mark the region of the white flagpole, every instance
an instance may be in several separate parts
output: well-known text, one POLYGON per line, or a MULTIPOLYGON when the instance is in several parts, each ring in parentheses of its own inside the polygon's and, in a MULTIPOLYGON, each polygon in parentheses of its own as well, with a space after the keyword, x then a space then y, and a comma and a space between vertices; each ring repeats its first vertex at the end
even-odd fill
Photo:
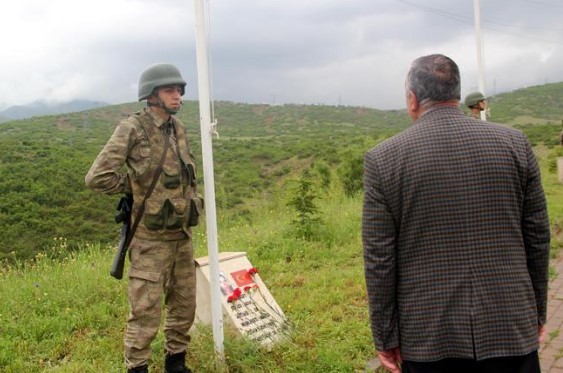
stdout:
POLYGON ((208 57, 204 3, 204 0, 194 0, 195 6, 195 28, 197 59, 198 83, 201 136, 202 156, 204 180, 205 206, 210 274, 210 290, 212 326, 215 349, 220 365, 224 359, 224 340, 222 311, 219 278, 219 260, 217 230, 214 177, 212 143, 212 134, 214 130, 211 123, 210 83, 208 57))
MULTIPOLYGON (((481 30, 480 5, 480 0, 474 0, 474 8, 475 28, 476 36, 478 71, 478 75, 479 79, 478 82, 479 90, 486 98, 485 88, 484 65, 483 41, 482 36, 481 30)), ((480 115, 481 120, 486 120, 486 112, 481 110, 480 115)))

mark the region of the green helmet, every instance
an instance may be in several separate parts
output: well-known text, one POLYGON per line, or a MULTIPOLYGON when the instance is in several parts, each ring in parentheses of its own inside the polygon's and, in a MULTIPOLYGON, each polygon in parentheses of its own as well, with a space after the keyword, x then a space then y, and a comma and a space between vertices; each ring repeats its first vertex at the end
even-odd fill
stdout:
POLYGON ((470 108, 473 106, 477 105, 479 101, 486 100, 486 97, 480 92, 473 92, 466 96, 465 101, 465 105, 470 108))
POLYGON ((138 101, 141 101, 151 96, 156 88, 167 85, 180 85, 182 89, 182 96, 185 91, 186 82, 182 77, 178 69, 174 65, 161 63, 150 66, 144 70, 139 79, 138 101))

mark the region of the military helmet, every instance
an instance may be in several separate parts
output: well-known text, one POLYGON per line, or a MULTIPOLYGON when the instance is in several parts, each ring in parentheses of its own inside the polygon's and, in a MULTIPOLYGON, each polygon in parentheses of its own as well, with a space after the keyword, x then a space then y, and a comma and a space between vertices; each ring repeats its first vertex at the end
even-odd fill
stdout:
POLYGON ((486 97, 480 92, 473 92, 469 94, 468 94, 465 99, 465 105, 470 108, 473 106, 477 105, 479 101, 486 100, 486 97))
POLYGON ((167 85, 180 85, 182 90, 182 96, 185 91, 186 82, 182 77, 179 70, 173 64, 159 63, 150 66, 143 71, 139 79, 138 96, 138 100, 141 101, 151 96, 156 88, 167 85))

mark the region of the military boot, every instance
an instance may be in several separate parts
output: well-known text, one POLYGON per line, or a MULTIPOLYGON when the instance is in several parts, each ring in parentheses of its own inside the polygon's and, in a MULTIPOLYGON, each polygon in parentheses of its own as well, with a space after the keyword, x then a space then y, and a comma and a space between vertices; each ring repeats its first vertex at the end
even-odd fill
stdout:
POLYGON ((190 369, 186 367, 185 363, 186 351, 181 353, 173 354, 166 354, 165 359, 165 373, 193 373, 190 369))
POLYGON ((144 366, 140 366, 132 368, 127 369, 127 373, 148 373, 148 365, 142 365, 144 366))

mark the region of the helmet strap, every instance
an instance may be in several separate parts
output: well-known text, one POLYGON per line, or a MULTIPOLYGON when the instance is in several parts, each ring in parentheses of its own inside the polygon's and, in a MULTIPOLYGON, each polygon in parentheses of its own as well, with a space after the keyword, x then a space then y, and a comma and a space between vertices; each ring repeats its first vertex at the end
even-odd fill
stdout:
POLYGON ((158 95, 154 95, 156 98, 156 102, 152 102, 148 100, 147 101, 147 106, 151 106, 158 107, 165 111, 167 114, 172 115, 176 114, 178 111, 179 110, 174 110, 166 106, 159 96, 158 95))

